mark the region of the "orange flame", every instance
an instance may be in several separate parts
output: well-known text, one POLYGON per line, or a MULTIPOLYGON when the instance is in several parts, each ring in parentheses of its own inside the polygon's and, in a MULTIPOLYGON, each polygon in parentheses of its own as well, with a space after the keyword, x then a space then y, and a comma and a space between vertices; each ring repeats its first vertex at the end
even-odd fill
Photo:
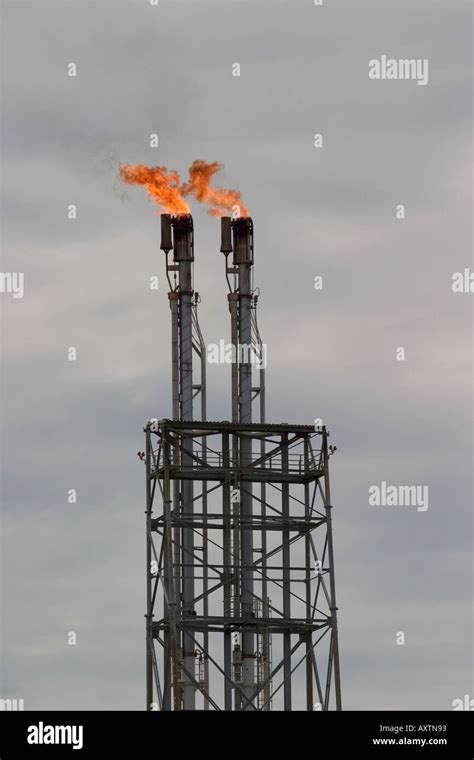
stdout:
POLYGON ((173 214, 185 214, 189 213, 189 206, 183 198, 179 185, 179 174, 175 172, 170 172, 164 167, 150 167, 141 164, 137 165, 128 165, 120 167, 119 172, 121 179, 128 184, 143 184, 152 200, 162 207, 165 212, 173 214))
POLYGON ((180 185, 180 175, 174 171, 169 172, 165 167, 148 167, 144 165, 128 165, 120 167, 119 172, 121 179, 128 184, 143 184, 152 200, 160 206, 165 212, 177 215, 190 213, 189 205, 183 197, 192 195, 199 203, 205 204, 210 215, 216 217, 229 215, 237 210, 241 217, 248 217, 248 209, 242 202, 240 192, 232 189, 216 188, 211 187, 210 183, 213 177, 223 166, 217 162, 209 163, 201 160, 195 160, 189 169, 189 181, 180 185))
POLYGON ((189 169, 190 181, 183 186, 183 194, 186 195, 192 194, 199 203, 203 203, 207 205, 209 215, 216 217, 226 215, 234 210, 237 205, 240 216, 244 217, 248 216, 248 210, 242 202, 240 192, 232 189, 214 188, 210 186, 210 182, 215 173, 221 169, 222 165, 217 162, 210 163, 200 160, 195 160, 189 169))

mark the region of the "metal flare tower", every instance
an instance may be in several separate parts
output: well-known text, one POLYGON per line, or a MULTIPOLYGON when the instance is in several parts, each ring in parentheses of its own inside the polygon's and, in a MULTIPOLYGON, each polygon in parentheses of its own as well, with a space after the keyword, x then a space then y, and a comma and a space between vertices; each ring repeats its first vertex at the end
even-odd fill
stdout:
POLYGON ((206 407, 206 348, 199 325, 193 279, 194 245, 192 216, 161 215, 162 249, 165 253, 171 315, 172 351, 172 419, 151 419, 146 426, 146 566, 147 588, 146 635, 146 710, 315 710, 342 709, 330 496, 328 430, 310 425, 268 424, 265 419, 265 384, 266 346, 262 343, 257 322, 258 291, 253 287, 253 224, 251 218, 221 219, 221 251, 224 255, 230 319, 230 343, 224 348, 231 365, 232 421, 208 422, 206 407), (193 375, 193 357, 200 367, 193 375))

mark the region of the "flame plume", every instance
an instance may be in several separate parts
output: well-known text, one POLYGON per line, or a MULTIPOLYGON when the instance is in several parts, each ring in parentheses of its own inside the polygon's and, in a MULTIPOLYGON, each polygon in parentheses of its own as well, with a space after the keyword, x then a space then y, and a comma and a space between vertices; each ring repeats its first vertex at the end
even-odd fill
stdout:
POLYGON ((238 190, 211 187, 211 181, 214 176, 223 166, 217 162, 208 163, 202 160, 195 160, 189 168, 189 180, 180 185, 180 175, 175 171, 170 171, 165 167, 148 167, 142 164, 134 165, 124 165, 119 168, 119 175, 123 182, 130 184, 143 184, 150 197, 164 212, 176 215, 188 214, 191 210, 184 196, 192 196, 198 202, 205 205, 209 214, 214 217, 227 215, 248 216, 248 210, 241 200, 241 194, 238 190))
POLYGON ((183 186, 183 194, 186 195, 192 194, 199 203, 207 204, 208 213, 212 216, 217 217, 227 215, 237 207, 239 211, 239 215, 243 217, 248 215, 248 210, 241 201, 241 195, 239 191, 231 189, 215 188, 211 187, 210 183, 215 173, 221 169, 222 165, 217 162, 210 163, 200 160, 195 160, 189 169, 190 181, 183 186))
POLYGON ((156 203, 161 206, 166 213, 176 214, 176 215, 189 213, 189 206, 182 196, 179 184, 179 174, 174 171, 170 172, 164 167, 148 167, 142 164, 137 165, 128 165, 120 167, 119 172, 121 179, 128 184, 140 184, 144 185, 151 199, 156 203))

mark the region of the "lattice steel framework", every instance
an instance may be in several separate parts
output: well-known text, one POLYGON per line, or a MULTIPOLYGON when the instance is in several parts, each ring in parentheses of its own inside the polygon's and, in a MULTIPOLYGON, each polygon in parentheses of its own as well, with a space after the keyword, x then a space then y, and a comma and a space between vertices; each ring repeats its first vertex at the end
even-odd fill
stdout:
MULTIPOLYGON (((166 255, 172 325, 173 419, 151 420, 145 428, 147 609, 146 614, 146 705, 148 710, 250 710, 291 709, 325 710, 342 707, 340 679, 329 473, 330 448, 326 427, 265 423, 265 370, 259 366, 259 384, 252 385, 252 364, 248 355, 232 363, 232 422, 206 422, 206 388, 205 347, 197 317, 198 296, 193 289, 194 240, 192 218, 162 216, 162 247, 166 255), (193 383, 193 353, 200 362, 199 382, 193 383), (193 400, 200 395, 200 422, 193 419, 193 400), (252 422, 252 407, 258 403, 258 423, 252 422), (170 264, 168 254, 174 247, 174 262, 170 264)), ((256 320, 257 294, 252 285, 253 247, 253 220, 223 218, 221 251, 225 254, 232 346, 250 345, 260 363, 264 352, 256 320), (233 252, 233 265, 229 267, 228 256, 233 252)))
POLYGON ((291 710, 296 688, 300 708, 304 692, 306 709, 329 709, 333 682, 336 709, 341 707, 330 493, 328 436, 325 428, 316 433, 311 426, 244 424, 224 422, 181 422, 162 420, 146 426, 147 542, 157 572, 148 574, 147 638, 153 661, 157 706, 164 710, 166 693, 172 691, 174 709, 181 709, 182 687, 190 684, 213 709, 264 709, 282 691, 284 709, 291 710), (194 553, 185 560, 194 575, 195 589, 192 615, 184 608, 177 574, 175 536, 191 528, 195 537, 194 553), (252 604, 245 608, 241 604, 242 559, 234 552, 236 534, 253 531, 255 559, 246 570, 253 578, 252 604), (248 697, 243 689, 240 638, 245 631, 254 634, 256 645, 253 672, 255 687, 248 697), (173 483, 191 481, 201 484, 192 515, 173 509, 172 496, 173 483), (254 510, 250 517, 241 513, 241 495, 253 484, 265 484, 272 496, 264 503, 253 494, 254 510), (270 674, 265 678, 259 639, 270 633, 274 658, 270 674), (243 465, 240 457, 234 458, 232 437, 251 443, 252 461, 243 465), (184 635, 192 636, 194 647, 194 668, 188 669, 181 650, 184 635), (203 562, 202 543, 205 529, 209 546, 207 562, 203 562), (295 674, 303 665, 304 677, 295 683, 295 674), (268 448, 264 456, 259 453, 262 439, 268 448), (276 637, 282 640, 275 660, 276 637), (209 665, 211 680, 205 674, 204 661, 209 665), (208 504, 204 509, 202 494, 207 492, 208 504), (271 590, 271 597, 264 597, 265 589, 271 590))

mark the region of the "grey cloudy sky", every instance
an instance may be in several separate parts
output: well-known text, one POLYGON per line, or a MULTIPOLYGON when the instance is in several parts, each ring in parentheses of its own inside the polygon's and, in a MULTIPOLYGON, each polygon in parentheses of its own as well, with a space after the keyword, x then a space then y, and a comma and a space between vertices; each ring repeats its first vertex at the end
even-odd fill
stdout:
MULTIPOLYGON (((147 418, 170 416, 169 317, 157 213, 141 188, 121 187, 115 176, 119 161, 166 165, 183 173, 195 158, 223 162, 222 184, 240 189, 255 221, 255 280, 261 289, 259 324, 268 349, 267 410, 269 421, 308 422, 323 417, 339 450, 331 462, 343 696, 346 709, 450 709, 452 700, 472 691, 472 294, 451 292, 451 274, 471 266, 471 8, 468 2, 323 1, 242 2, 194 0, 115 2, 3 1, 2 271, 25 272, 25 298, 2 294, 2 508, 1 697, 24 697, 26 709, 142 709, 144 700, 144 469, 136 457, 147 418), (368 488, 381 482, 429 485, 429 509, 369 507, 368 488), (429 82, 368 80, 368 60, 381 56, 429 59, 429 82), (160 276, 160 292, 150 292, 149 277, 160 276), (395 219, 396 204, 406 205, 406 220, 395 219), (77 488, 78 504, 67 504, 67 490, 77 488), (67 362, 67 347, 77 347, 78 362, 67 362), (79 218, 67 220, 66 208, 76 203, 79 218), (69 630, 77 631, 77 647, 66 645, 69 630), (313 147, 314 133, 323 133, 323 149, 313 147), (159 149, 148 147, 152 132, 159 133, 159 149), (405 631, 406 646, 396 646, 396 631, 405 631), (323 291, 314 291, 314 275, 323 276, 323 291), (77 78, 66 76, 70 61, 77 63, 77 78), (406 361, 395 361, 398 346, 405 347, 406 361), (241 77, 232 77, 232 62, 241 64, 241 77)), ((201 326, 208 343, 228 337, 227 301, 217 222, 193 206, 196 243, 195 285, 202 297, 201 326)), ((228 368, 209 371, 209 418, 228 419, 230 402, 228 368)))

